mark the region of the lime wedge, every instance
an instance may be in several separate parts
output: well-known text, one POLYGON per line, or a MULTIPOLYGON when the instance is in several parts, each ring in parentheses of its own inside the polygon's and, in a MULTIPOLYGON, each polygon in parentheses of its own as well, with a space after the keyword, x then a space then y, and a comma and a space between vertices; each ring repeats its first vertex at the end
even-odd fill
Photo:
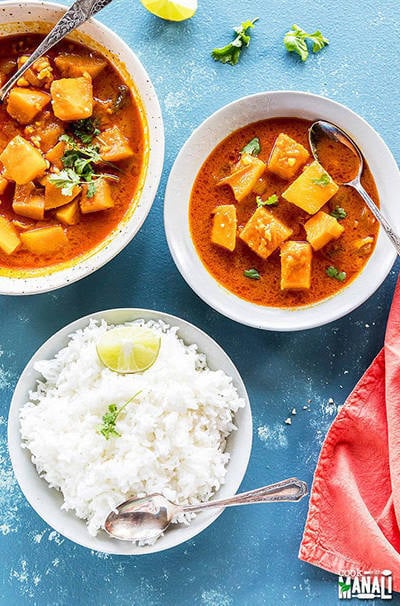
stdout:
POLYGON ((180 0, 177 2, 170 0, 141 0, 142 5, 151 13, 154 15, 169 21, 182 21, 191 18, 195 13, 197 9, 197 0, 180 0))
POLYGON ((98 355, 103 364, 112 370, 121 374, 142 372, 152 366, 158 357, 161 341, 160 336, 148 328, 140 326, 119 326, 105 332, 100 338, 96 345, 98 355))

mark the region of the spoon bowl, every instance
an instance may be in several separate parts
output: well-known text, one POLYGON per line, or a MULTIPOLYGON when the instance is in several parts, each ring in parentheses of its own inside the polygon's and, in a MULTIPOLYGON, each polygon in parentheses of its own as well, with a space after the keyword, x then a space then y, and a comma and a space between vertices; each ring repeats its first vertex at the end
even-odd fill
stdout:
MULTIPOLYGON (((363 154, 357 145, 349 135, 337 126, 327 121, 319 120, 313 123, 309 129, 309 142, 312 153, 315 160, 320 161, 319 154, 319 148, 323 140, 328 140, 332 143, 337 145, 337 158, 340 154, 349 153, 353 154, 357 161, 356 172, 346 181, 339 184, 351 187, 357 191, 369 208, 374 216, 383 228, 395 248, 398 255, 400 255, 400 238, 392 226, 379 209, 364 188, 361 182, 361 178, 364 166, 363 154)), ((330 175, 331 172, 325 164, 323 159, 322 164, 330 175)))

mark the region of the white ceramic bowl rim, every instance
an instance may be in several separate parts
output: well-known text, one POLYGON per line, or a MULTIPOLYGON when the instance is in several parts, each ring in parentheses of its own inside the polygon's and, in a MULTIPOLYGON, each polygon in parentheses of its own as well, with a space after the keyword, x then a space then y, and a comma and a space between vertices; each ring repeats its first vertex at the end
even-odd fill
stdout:
POLYGON ((190 286, 203 300, 220 313, 240 323, 263 329, 282 331, 302 330, 322 325, 337 319, 352 311, 373 294, 386 277, 396 258, 395 250, 381 228, 375 250, 364 269, 356 279, 335 296, 313 305, 296 309, 286 309, 260 306, 241 299, 220 285, 208 272, 199 257, 191 239, 188 217, 189 203, 192 185, 202 164, 217 144, 232 132, 250 123, 273 117, 297 117, 309 120, 324 119, 338 125, 351 135, 362 150, 372 172, 377 186, 383 211, 397 231, 400 232, 400 206, 397 201, 400 188, 400 177, 397 165, 390 151, 382 139, 365 120, 343 105, 321 96, 299 91, 270 91, 244 97, 225 106, 206 119, 191 135, 177 156, 168 180, 165 197, 164 218, 167 240, 173 258, 180 272, 190 286))
POLYGON ((10 408, 8 423, 8 446, 14 472, 23 493, 31 505, 44 520, 60 534, 85 547, 99 551, 120 555, 141 555, 161 551, 175 546, 190 539, 206 528, 222 513, 223 509, 209 510, 199 513, 189 526, 173 527, 152 546, 138 547, 130 543, 112 539, 101 531, 96 538, 89 535, 85 522, 76 517, 73 513, 61 510, 62 499, 61 494, 54 489, 50 489, 46 481, 40 478, 30 458, 28 450, 21 447, 19 412, 21 408, 29 399, 29 391, 35 387, 36 381, 42 376, 32 367, 36 361, 51 358, 68 343, 70 334, 88 325, 89 319, 103 319, 110 323, 118 324, 140 318, 161 320, 170 325, 179 327, 178 335, 187 343, 196 343, 201 351, 206 354, 210 369, 221 369, 231 376, 240 396, 245 399, 245 407, 240 409, 234 418, 238 429, 229 436, 226 449, 232 454, 227 469, 226 481, 215 497, 225 498, 236 493, 245 474, 250 456, 252 440, 252 425, 250 405, 246 389, 238 371, 230 359, 220 346, 204 332, 188 322, 170 314, 144 309, 123 308, 103 311, 90 314, 71 323, 60 330, 47 340, 36 352, 23 371, 15 389, 10 408))
MULTIPOLYGON (((162 173, 164 157, 164 130, 161 110, 157 96, 149 77, 141 62, 127 44, 110 29, 92 17, 78 30, 120 59, 131 76, 141 99, 147 123, 149 150, 147 172, 136 208, 129 220, 120 224, 115 231, 114 237, 102 248, 93 255, 89 255, 77 263, 58 270, 51 269, 48 275, 29 276, 29 277, 0 276, 0 294, 19 295, 46 292, 65 286, 83 278, 104 265, 117 255, 131 240, 139 230, 147 216, 154 200, 162 173)), ((2 24, 25 22, 48 22, 53 23, 65 13, 66 7, 60 4, 33 0, 23 4, 7 0, 0 3, 0 20, 2 24)))

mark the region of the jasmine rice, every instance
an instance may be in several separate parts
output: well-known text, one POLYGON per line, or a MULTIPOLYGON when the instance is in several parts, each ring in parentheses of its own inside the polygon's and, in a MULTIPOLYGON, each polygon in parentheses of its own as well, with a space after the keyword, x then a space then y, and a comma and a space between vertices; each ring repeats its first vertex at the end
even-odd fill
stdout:
POLYGON ((208 368, 205 354, 199 353, 196 344, 186 345, 177 336, 178 328, 169 326, 162 322, 135 322, 157 332, 161 338, 160 352, 155 364, 143 373, 121 375, 105 367, 98 358, 95 345, 101 335, 113 326, 91 320, 87 327, 72 334, 68 344, 53 359, 36 362, 35 369, 43 375, 20 414, 22 446, 28 449, 39 474, 54 488, 63 492, 63 509, 72 511, 87 522, 89 533, 94 536, 102 526, 107 515, 116 505, 134 495, 140 497, 153 492, 159 492, 178 504, 191 504, 208 500, 224 482, 229 455, 225 450, 227 436, 235 429, 233 414, 245 404, 232 383, 232 379, 221 370, 213 371, 208 368), (116 429, 120 435, 107 439, 98 431, 110 403, 120 407, 138 391, 138 396, 123 409, 116 422, 116 429))

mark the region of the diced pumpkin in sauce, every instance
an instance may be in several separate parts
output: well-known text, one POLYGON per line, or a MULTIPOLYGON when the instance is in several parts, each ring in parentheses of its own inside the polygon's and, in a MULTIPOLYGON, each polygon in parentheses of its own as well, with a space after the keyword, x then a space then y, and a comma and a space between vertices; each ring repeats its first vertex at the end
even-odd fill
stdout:
POLYGON ((47 152, 45 157, 52 165, 61 170, 63 168, 63 164, 61 160, 65 152, 66 146, 65 142, 62 141, 58 143, 47 152))
POLYGON ((35 224, 31 221, 27 221, 23 219, 12 219, 12 223, 18 230, 23 231, 33 228, 35 224))
POLYGON ((58 144, 59 137, 65 133, 63 126, 57 122, 51 122, 44 125, 40 132, 40 147, 43 152, 47 152, 51 149, 58 144))
POLYGON ((66 225, 76 225, 79 221, 80 216, 79 209, 79 205, 77 199, 58 209, 55 215, 57 219, 62 223, 66 225))
POLYGON ((64 195, 62 192, 62 188, 58 187, 46 178, 45 183, 45 210, 57 208, 69 203, 80 193, 81 189, 79 185, 74 186, 71 195, 64 195))
POLYGON ((90 55, 84 56, 71 53, 72 54, 61 54, 56 57, 54 61, 56 66, 64 78, 73 78, 82 76, 87 72, 93 79, 107 66, 106 61, 99 57, 90 55))
POLYGON ((68 243, 68 239, 62 227, 58 225, 54 226, 44 227, 25 231, 20 234, 20 237, 24 247, 36 254, 50 254, 55 252, 64 246, 68 243))
POLYGON ((76 78, 66 78, 53 81, 50 90, 52 98, 52 105, 55 116, 61 120, 68 121, 83 119, 91 117, 93 110, 93 95, 92 82, 90 77, 78 77, 76 78))
POLYGON ((302 168, 309 158, 310 154, 305 147, 284 133, 280 133, 275 142, 267 164, 269 171, 284 179, 292 179, 298 171, 302 168))
POLYGON ((282 197, 289 202, 294 204, 309 214, 314 214, 319 211, 324 204, 338 191, 338 186, 318 162, 314 161, 313 163, 306 167, 302 174, 282 193, 282 197))
POLYGON ((15 228, 11 222, 4 217, 0 216, 0 248, 8 255, 13 253, 17 250, 21 243, 21 241, 15 228))
MULTIPOLYGON (((17 86, 27 86, 31 85, 40 88, 49 88, 51 83, 54 78, 53 69, 47 56, 42 56, 34 62, 32 66, 18 79, 17 86)), ((29 57, 29 55, 24 55, 18 58, 18 68, 25 64, 29 57)))
POLYGON ((40 151, 24 138, 17 134, 9 143, 0 155, 0 160, 4 166, 6 179, 14 181, 18 184, 25 184, 43 175, 47 167, 46 162, 40 151))
POLYGON ((16 87, 11 90, 8 98, 6 110, 9 115, 21 124, 29 124, 50 102, 50 97, 47 93, 37 90, 25 88, 20 88, 16 87))
POLYGON ((95 181, 96 189, 94 196, 87 198, 87 185, 82 186, 83 191, 80 203, 80 209, 83 214, 105 210, 112 208, 114 204, 112 197, 111 188, 108 182, 104 178, 100 178, 95 181))
POLYGON ((229 185, 232 189, 235 198, 239 203, 248 195, 252 192, 254 187, 264 172, 266 167, 265 163, 261 160, 249 154, 242 154, 240 162, 236 166, 232 173, 218 182, 217 186, 229 185))
POLYGON ((293 231, 277 218, 269 211, 262 207, 259 207, 246 224, 239 236, 254 252, 264 259, 268 258, 281 244, 292 235, 293 231))
POLYGON ((315 251, 319 250, 332 240, 336 239, 343 233, 344 228, 337 220, 337 219, 322 211, 320 211, 308 220, 304 225, 305 230, 307 235, 307 239, 315 251))
POLYGON ((281 290, 301 290, 310 289, 311 283, 312 248, 308 242, 298 241, 287 241, 282 244, 281 249, 281 290))
POLYGON ((104 130, 97 139, 96 142, 100 144, 100 150, 99 152, 103 160, 109 162, 114 162, 134 156, 134 153, 130 146, 127 138, 121 132, 117 125, 112 126, 114 127, 104 130))
POLYGON ((5 191, 9 182, 8 180, 1 176, 0 177, 0 195, 4 194, 5 191))
POLYGON ((45 206, 45 202, 44 195, 38 194, 32 194, 24 199, 14 199, 12 206, 14 212, 19 215, 40 221, 44 219, 45 206))
POLYGON ((211 241, 216 244, 231 251, 235 250, 236 242, 237 220, 235 205, 220 205, 214 209, 213 226, 212 225, 211 241))

